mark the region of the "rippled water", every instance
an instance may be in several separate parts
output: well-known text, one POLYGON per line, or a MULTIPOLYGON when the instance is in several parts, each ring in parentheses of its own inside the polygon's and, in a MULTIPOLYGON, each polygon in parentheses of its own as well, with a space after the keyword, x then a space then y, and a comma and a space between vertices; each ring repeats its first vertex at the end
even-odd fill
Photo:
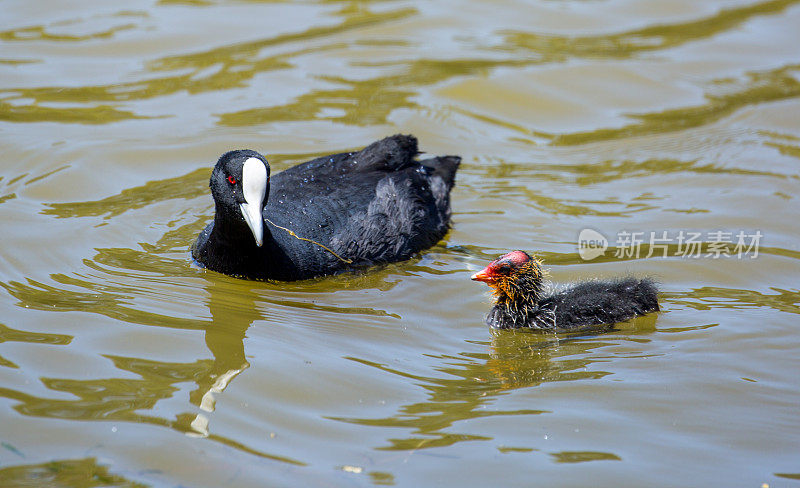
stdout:
POLYGON ((32 2, 6 0, 0 20, 0 213, 3 235, 0 269, 0 486, 480 486, 589 486, 795 486, 800 478, 800 417, 798 187, 800 172, 800 1, 557 0, 492 2, 163 0, 155 2, 32 2), (290 284, 246 282, 196 268, 187 250, 214 210, 207 186, 211 165, 227 149, 249 147, 267 154, 276 171, 318 155, 353 149, 396 132, 414 133, 429 154, 460 154, 465 158, 454 194, 454 227, 445 240, 416 259, 364 273, 290 284), (604 335, 560 338, 509 332, 491 334, 482 322, 491 298, 469 275, 499 253, 518 248, 540 252, 556 283, 626 273, 655 276, 661 283, 663 312, 627 323, 604 335), (577 247, 580 230, 592 228, 610 241, 604 256, 584 262, 577 247), (700 234, 702 256, 686 256, 680 232, 700 234), (735 256, 736 234, 762 236, 744 256, 735 256), (638 257, 624 239, 636 231, 644 240, 638 257), (650 247, 649 233, 668 239, 650 247))

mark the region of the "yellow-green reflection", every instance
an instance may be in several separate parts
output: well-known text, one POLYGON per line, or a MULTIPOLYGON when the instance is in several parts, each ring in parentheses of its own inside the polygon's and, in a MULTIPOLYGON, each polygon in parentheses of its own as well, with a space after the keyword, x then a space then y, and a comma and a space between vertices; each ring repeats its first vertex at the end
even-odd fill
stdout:
POLYGON ((614 129, 602 129, 585 132, 557 135, 552 138, 552 143, 556 145, 574 145, 600 141, 689 129, 713 123, 743 107, 755 104, 800 97, 800 81, 795 77, 800 65, 792 64, 777 69, 747 73, 746 81, 734 82, 727 80, 718 80, 717 85, 719 93, 706 93, 707 104, 697 106, 666 110, 661 112, 642 114, 631 114, 628 116, 641 122, 614 129))
MULTIPOLYGON (((11 104, 0 100, 0 120, 11 122, 30 122, 53 121, 65 123, 102 124, 123 120, 147 118, 138 115, 128 110, 120 110, 108 105, 98 105, 91 107, 74 106, 67 108, 61 108, 31 105, 23 105, 11 104)), ((27 98, 24 94, 21 98, 27 98)), ((24 89, 14 91, 25 91, 24 89)), ((1 91, 0 97, 4 95, 1 91)))
POLYGON ((592 461, 606 461, 610 460, 619 461, 623 460, 618 456, 611 453, 592 451, 564 451, 562 452, 550 453, 556 463, 578 463, 592 461))
POLYGON ((43 26, 33 26, 15 29, 0 31, 0 40, 5 41, 40 41, 63 42, 77 42, 95 39, 104 39, 113 37, 118 32, 135 28, 135 24, 125 24, 102 31, 83 35, 56 34, 48 31, 47 27, 43 26))
POLYGON ((774 0, 721 10, 716 14, 706 18, 680 23, 655 25, 622 33, 599 36, 570 37, 511 31, 506 32, 506 39, 501 48, 517 51, 529 51, 543 61, 557 61, 572 57, 628 57, 638 53, 666 49, 702 39, 707 39, 732 29, 757 16, 778 14, 799 0, 774 0))
POLYGON ((0 59, 0 64, 14 66, 18 65, 31 64, 42 62, 40 60, 18 59, 0 59))
POLYGON ((42 213, 46 215, 51 215, 61 218, 85 217, 102 215, 106 218, 112 218, 130 210, 138 209, 152 204, 170 199, 186 199, 195 198, 209 192, 207 180, 210 174, 210 167, 199 169, 183 176, 167 179, 148 182, 144 185, 123 190, 120 194, 95 201, 67 203, 48 203, 42 213))
POLYGON ((436 356, 444 365, 435 369, 444 377, 415 375, 377 363, 353 357, 347 358, 364 365, 411 380, 420 385, 428 394, 427 401, 401 406, 397 414, 383 418, 365 418, 331 417, 335 420, 367 426, 399 428, 413 432, 408 437, 387 439, 389 445, 376 448, 383 450, 410 450, 448 446, 465 441, 492 440, 489 437, 456 431, 460 422, 483 417, 540 415, 549 412, 535 408, 507 411, 484 408, 498 397, 515 389, 532 387, 549 382, 599 379, 611 373, 601 371, 590 371, 588 367, 594 362, 586 356, 594 350, 610 344, 599 340, 574 341, 569 339, 549 338, 534 334, 505 332, 494 335, 490 353, 465 353, 459 356, 436 356))
POLYGON ((775 294, 766 294, 751 290, 706 286, 686 292, 668 294, 671 302, 687 306, 699 310, 722 309, 735 309, 769 307, 777 311, 796 314, 800 314, 800 290, 786 290, 778 288, 770 288, 775 294))
POLYGON ((370 479, 373 485, 380 486, 391 486, 395 485, 395 478, 393 474, 386 472, 374 471, 369 473, 370 479))
MULTIPOLYGON (((269 38, 222 47, 187 55, 182 55, 163 58, 152 63, 150 67, 153 71, 169 70, 190 69, 198 71, 221 62, 227 67, 235 65, 252 66, 253 61, 258 66, 258 54, 264 48, 317 39, 322 39, 357 28, 376 26, 406 18, 416 13, 416 9, 407 8, 386 12, 376 13, 361 9, 340 11, 344 17, 339 24, 328 26, 312 27, 298 33, 284 34, 269 38)), ((298 55, 297 51, 291 55, 298 55)))
POLYGON ((103 378, 88 380, 75 380, 60 378, 41 378, 42 383, 50 390, 73 394, 78 399, 67 399, 43 398, 0 387, 0 395, 21 402, 13 407, 22 414, 31 416, 77 420, 112 420, 167 425, 168 421, 141 414, 136 411, 152 409, 158 401, 170 397, 178 389, 175 384, 192 380, 197 377, 207 374, 212 362, 208 360, 202 360, 189 364, 157 362, 133 358, 107 356, 118 369, 139 375, 141 379, 119 378, 103 378))
MULTIPOLYGON (((523 66, 565 60, 571 57, 626 57, 638 52, 664 49, 724 32, 756 16, 780 13, 798 0, 776 0, 721 11, 712 17, 682 23, 659 25, 617 34, 571 38, 524 32, 505 32, 505 42, 494 50, 532 52, 536 55, 506 59, 495 56, 453 60, 415 59, 401 62, 357 63, 353 66, 378 66, 402 72, 355 80, 340 76, 325 76, 325 80, 340 84, 341 88, 318 90, 306 93, 287 104, 219 114, 220 125, 237 126, 321 118, 354 125, 384 124, 392 111, 402 108, 419 108, 413 100, 419 88, 461 76, 484 73, 490 69, 505 66, 523 66)), ((148 63, 151 72, 169 71, 181 73, 112 85, 82 86, 21 87, 0 91, 0 120, 20 122, 46 121, 95 124, 144 117, 134 112, 109 104, 153 98, 179 92, 198 93, 242 87, 257 74, 292 67, 291 60, 308 52, 348 47, 337 43, 267 56, 261 55, 264 49, 323 39, 355 29, 390 23, 416 15, 416 9, 402 9, 377 13, 351 6, 336 13, 342 20, 333 26, 315 26, 299 32, 225 46, 185 55, 165 57, 148 63), (51 104, 76 104, 69 109, 51 104)), ((519 127, 520 132, 545 138, 557 145, 569 145, 690 128, 716 121, 742 106, 799 96, 800 85, 791 73, 798 67, 791 65, 777 70, 750 73, 747 81, 721 95, 709 94, 707 105, 667 110, 659 113, 631 114, 641 122, 619 128, 560 134, 548 134, 519 127)), ((47 36, 45 26, 34 26, 0 33, 8 39, 28 38, 21 35, 47 36)), ((123 25, 88 37, 106 37, 131 26, 123 25)), ((52 41, 82 40, 70 37, 49 36, 52 41)), ((470 114, 478 119, 486 115, 470 114)))
POLYGON ((181 92, 196 93, 229 89, 244 86, 246 81, 263 72, 291 67, 290 60, 305 53, 331 49, 332 45, 309 49, 299 49, 271 56, 261 56, 260 51, 266 48, 323 38, 350 30, 399 20, 415 13, 414 9, 402 9, 390 12, 374 13, 359 9, 355 11, 345 10, 339 13, 345 16, 339 24, 323 27, 312 27, 302 32, 282 35, 250 42, 241 43, 187 55, 166 57, 149 63, 150 71, 183 71, 180 73, 139 81, 97 86, 68 86, 22 87, 0 90, 0 120, 19 122, 32 122, 49 121, 67 123, 99 124, 132 119, 147 118, 129 110, 124 110, 106 103, 142 100, 181 92), (68 108, 47 104, 76 104, 68 108), (213 72, 203 71, 214 66, 213 72))
POLYGON ((212 5, 213 2, 205 0, 159 0, 157 3, 160 5, 182 5, 201 6, 205 6, 212 5))
POLYGON ((7 488, 42 487, 83 488, 108 487, 131 488, 146 488, 150 485, 143 484, 129 480, 122 476, 109 471, 108 467, 98 463, 95 457, 79 459, 69 459, 50 461, 45 463, 17 465, 0 468, 0 486, 7 488))
MULTIPOLYGON (((664 110, 659 112, 624 114, 629 118, 638 121, 616 128, 601 128, 580 132, 552 133, 534 129, 459 107, 453 110, 475 119, 512 130, 521 136, 514 139, 531 144, 531 138, 543 140, 555 146, 569 146, 679 131, 701 127, 714 123, 745 107, 763 103, 797 98, 800 94, 800 81, 795 77, 800 68, 799 64, 791 64, 770 70, 747 72, 743 80, 721 79, 713 81, 707 89, 705 104, 664 110)), ((794 156, 798 153, 794 145, 767 142, 769 146, 775 147, 783 154, 794 156)))
POLYGON ((417 108, 417 104, 410 99, 417 93, 415 87, 426 86, 459 76, 484 73, 492 68, 525 64, 515 60, 464 59, 460 60, 433 60, 421 59, 407 62, 387 64, 387 67, 402 68, 402 73, 376 77, 365 80, 351 80, 341 77, 326 76, 324 79, 344 86, 341 88, 315 91, 302 95, 290 104, 272 107, 251 109, 220 115, 220 125, 242 126, 272 122, 298 121, 319 118, 360 126, 366 126, 386 123, 391 112, 400 108, 417 108), (337 115, 320 116, 320 111, 332 109, 337 115))
POLYGON ((800 146, 794 144, 771 142, 766 142, 765 145, 776 148, 782 155, 789 156, 800 159, 800 146))
POLYGON ((797 179, 797 176, 772 171, 719 166, 711 163, 702 163, 698 160, 658 159, 647 159, 642 161, 632 160, 610 160, 587 163, 566 164, 560 163, 543 164, 534 161, 521 163, 501 161, 496 165, 487 165, 479 168, 489 181, 508 178, 516 179, 523 177, 544 181, 585 186, 618 181, 639 177, 659 175, 692 174, 763 176, 780 179, 797 179))
POLYGON ((3 324, 0 324, 0 343, 7 342, 22 342, 36 344, 59 345, 67 345, 72 341, 72 336, 63 334, 40 333, 28 331, 13 329, 3 324))
MULTIPOLYGON (((31 344, 54 345, 68 345, 72 340, 72 336, 64 334, 40 333, 14 329, 0 323, 0 343, 7 342, 22 342, 31 344)), ((0 366, 19 368, 16 364, 0 356, 0 366)))
MULTIPOLYGON (((184 363, 152 360, 143 358, 106 355, 116 369, 126 373, 120 377, 110 377, 81 380, 53 377, 41 378, 42 385, 57 393, 54 398, 34 395, 10 388, 0 388, 0 396, 18 402, 13 408, 23 415, 72 420, 96 420, 131 422, 171 428, 179 432, 208 439, 256 456, 296 465, 304 465, 302 461, 258 450, 231 438, 215 434, 209 425, 216 407, 215 396, 221 394, 234 378, 249 367, 244 351, 245 332, 255 319, 265 319, 257 310, 253 288, 261 284, 212 275, 205 288, 210 319, 183 318, 141 310, 136 302, 148 296, 148 288, 137 284, 137 272, 147 272, 150 280, 161 266, 175 268, 175 263, 154 253, 149 255, 128 250, 105 249, 100 252, 90 267, 116 279, 107 281, 96 276, 82 277, 76 275, 54 274, 50 277, 55 285, 34 281, 0 283, 7 292, 19 300, 18 305, 30 309, 58 312, 70 311, 97 314, 122 322, 203 332, 207 348, 214 358, 184 363), (184 383, 196 384, 196 388, 189 394, 189 402, 198 409, 193 412, 175 412, 173 419, 148 414, 158 402, 172 397, 184 383), (73 394, 75 399, 64 399, 60 393, 73 394), (131 380, 130 373, 138 377, 131 380)), ((68 343, 71 337, 16 331, 7 327, 0 329, 4 339, 53 344, 68 343)))

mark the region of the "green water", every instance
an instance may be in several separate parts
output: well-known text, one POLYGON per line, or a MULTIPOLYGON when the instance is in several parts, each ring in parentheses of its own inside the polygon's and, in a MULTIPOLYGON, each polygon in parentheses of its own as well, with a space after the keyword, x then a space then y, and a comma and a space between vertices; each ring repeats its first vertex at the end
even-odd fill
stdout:
POLYGON ((800 2, 577 0, 479 2, 170 0, 117 4, 93 0, 63 2, 7 0, 0 18, 0 217, 0 486, 82 487, 355 486, 796 486, 800 481, 800 320, 798 192, 800 160, 800 2), (454 228, 440 244, 415 259, 357 274, 288 284, 241 281, 198 269, 187 250, 214 211, 207 184, 213 162, 225 150, 250 147, 267 155, 275 172, 318 155, 355 149, 397 131, 416 134, 426 154, 460 154, 464 159, 453 194, 454 228), (512 332, 491 333, 482 322, 491 300, 486 287, 468 279, 489 260, 510 249, 536 251, 557 283, 620 274, 651 275, 661 283, 663 312, 627 323, 604 335, 559 338, 512 332), (610 244, 604 255, 587 261, 579 255, 578 236, 583 228, 598 231, 610 244), (700 235, 702 253, 691 255, 677 237, 692 232, 700 235), (735 253, 738 235, 762 237, 740 257, 735 253), (639 232, 643 240, 638 257, 624 236, 639 232))

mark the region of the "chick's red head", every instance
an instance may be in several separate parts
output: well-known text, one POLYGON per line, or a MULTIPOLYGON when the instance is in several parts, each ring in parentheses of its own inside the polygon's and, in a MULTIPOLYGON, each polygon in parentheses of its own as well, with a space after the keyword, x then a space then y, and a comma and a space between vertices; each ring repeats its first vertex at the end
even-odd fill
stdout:
POLYGON ((523 251, 518 250, 510 252, 491 262, 482 270, 472 275, 471 279, 477 281, 481 281, 493 286, 499 282, 508 279, 518 273, 524 268, 526 264, 533 262, 533 258, 523 251))
POLYGON ((542 291, 543 278, 540 260, 524 252, 517 250, 508 253, 493 261, 482 270, 472 275, 471 280, 486 282, 492 289, 497 299, 505 299, 516 300, 521 299, 538 300, 542 291))

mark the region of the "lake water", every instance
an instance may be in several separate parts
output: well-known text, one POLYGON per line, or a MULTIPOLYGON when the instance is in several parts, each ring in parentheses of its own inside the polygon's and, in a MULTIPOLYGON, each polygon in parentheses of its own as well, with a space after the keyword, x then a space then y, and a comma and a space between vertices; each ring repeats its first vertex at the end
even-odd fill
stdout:
POLYGON ((0 21, 0 217, 0 487, 437 486, 800 486, 800 223, 800 1, 687 0, 311 1, 134 0, 130 2, 5 0, 0 21), (360 273, 289 284, 242 281, 199 269, 190 261, 189 246, 214 212, 207 181, 217 156, 233 148, 253 148, 267 155, 275 172, 319 155, 350 150, 397 132, 416 134, 428 154, 460 154, 464 159, 453 194, 454 226, 443 242, 412 260, 360 273), (487 287, 468 278, 495 256, 514 248, 539 253, 556 283, 624 274, 653 276, 661 283, 663 312, 617 326, 607 334, 569 337, 489 331, 482 321, 492 302, 487 287), (584 261, 577 246, 583 229, 586 242, 609 247, 596 258, 584 261))

